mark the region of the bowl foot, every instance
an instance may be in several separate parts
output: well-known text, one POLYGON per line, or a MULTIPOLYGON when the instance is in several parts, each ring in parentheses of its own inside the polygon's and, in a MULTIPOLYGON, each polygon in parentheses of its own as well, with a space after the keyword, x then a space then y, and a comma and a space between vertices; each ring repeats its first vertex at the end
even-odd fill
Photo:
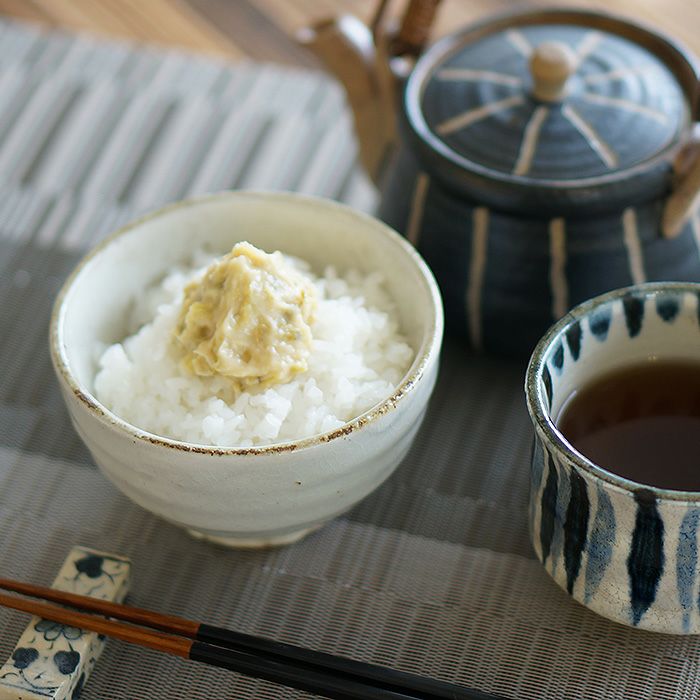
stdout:
POLYGON ((275 535, 267 537, 258 537, 254 536, 246 537, 229 537, 209 534, 205 532, 187 528, 187 532, 194 538, 229 548, 256 549, 268 548, 286 545, 294 543, 302 539, 309 534, 315 531, 324 525, 324 522, 313 526, 285 533, 281 535, 275 535))

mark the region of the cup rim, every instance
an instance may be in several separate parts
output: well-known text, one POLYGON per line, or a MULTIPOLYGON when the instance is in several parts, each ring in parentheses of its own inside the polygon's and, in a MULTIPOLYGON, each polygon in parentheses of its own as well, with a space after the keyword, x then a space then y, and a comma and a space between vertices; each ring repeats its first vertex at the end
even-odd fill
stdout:
POLYGON ((55 372, 78 401, 98 420, 140 442, 185 452, 224 456, 270 455, 297 451, 344 438, 396 408, 424 377, 428 368, 437 358, 442 342, 444 323, 443 305, 437 283, 429 267, 411 244, 393 229, 374 217, 342 203, 320 197, 291 192, 267 190, 230 190, 196 196, 167 204, 130 221, 107 236, 81 258, 64 283, 55 299, 49 324, 49 343, 51 357, 55 372), (75 376, 69 364, 63 341, 63 320, 72 287, 83 270, 118 239, 152 220, 181 209, 205 205, 212 202, 240 198, 260 199, 262 203, 274 200, 281 202, 299 202, 311 208, 341 212, 358 220, 360 224, 372 227, 377 235, 386 237, 407 255, 416 267, 425 285, 425 291, 430 299, 433 323, 416 349, 413 361, 391 393, 368 409, 336 429, 302 438, 249 447, 230 447, 201 444, 171 438, 146 431, 120 417, 101 403, 75 376))
POLYGON ((525 390, 528 411, 536 429, 544 435, 547 446, 552 448, 568 462, 595 478, 628 492, 633 493, 643 489, 652 492, 658 497, 668 500, 697 503, 700 499, 700 491, 692 491, 667 489, 627 479, 597 465, 574 449, 556 427, 549 413, 540 380, 544 368, 546 364, 545 359, 550 349, 573 323, 589 316, 591 312, 603 305, 623 298, 631 294, 642 295, 646 298, 653 297, 660 293, 669 292, 691 293, 697 295, 700 303, 700 283, 690 282, 649 282, 613 290, 585 301, 575 307, 550 327, 537 344, 531 356, 526 373, 525 390))

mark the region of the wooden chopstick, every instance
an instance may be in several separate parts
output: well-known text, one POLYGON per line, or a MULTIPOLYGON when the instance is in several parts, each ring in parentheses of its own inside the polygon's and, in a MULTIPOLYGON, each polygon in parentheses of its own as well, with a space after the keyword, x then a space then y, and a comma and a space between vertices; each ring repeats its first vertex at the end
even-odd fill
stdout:
POLYGON ((499 700, 494 696, 440 681, 278 642, 207 625, 186 619, 7 579, 0 579, 0 588, 34 597, 41 598, 131 623, 126 624, 35 601, 29 601, 0 593, 0 605, 11 608, 150 648, 316 693, 345 700, 356 698, 393 700, 421 698, 427 700, 449 698, 453 700, 499 700))
POLYGON ((387 687, 375 686, 340 675, 304 668, 298 668, 266 656, 259 656, 243 651, 228 649, 185 638, 145 629, 120 622, 74 611, 41 602, 26 600, 0 593, 0 605, 74 627, 94 632, 173 655, 209 664, 340 700, 416 700, 426 696, 406 693, 387 687))
POLYGON ((0 578, 0 589, 10 591, 31 597, 46 600, 78 609, 83 611, 96 613, 104 616, 121 620, 163 631, 191 638, 196 638, 200 623, 183 618, 99 599, 15 580, 0 578))
POLYGON ((268 655, 282 661, 296 663, 361 679, 373 683, 389 684, 395 687, 423 693, 427 698, 462 700, 488 700, 488 696, 444 682, 398 671, 337 656, 201 623, 172 615, 166 615, 149 610, 119 604, 17 581, 0 578, 0 588, 92 612, 186 637, 221 647, 268 655))

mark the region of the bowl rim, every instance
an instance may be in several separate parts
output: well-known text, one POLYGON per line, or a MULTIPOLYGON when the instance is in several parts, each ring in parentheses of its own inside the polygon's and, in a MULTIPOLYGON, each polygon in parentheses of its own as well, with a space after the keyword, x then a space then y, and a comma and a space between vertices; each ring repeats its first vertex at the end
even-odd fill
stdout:
POLYGON ((613 290, 587 300, 576 306, 549 328, 539 341, 533 352, 528 365, 525 381, 525 390, 528 412, 536 430, 540 431, 545 439, 545 446, 553 450, 568 463, 609 485, 631 493, 645 490, 664 500, 697 504, 700 500, 700 491, 691 491, 667 489, 631 480, 599 466, 574 449, 558 429, 549 414, 541 379, 550 351, 557 342, 562 339, 567 329, 574 323, 589 317, 591 313, 603 305, 620 300, 631 294, 641 295, 646 299, 665 293, 672 292, 696 295, 700 305, 700 282, 647 282, 613 290))
POLYGON ((63 284, 54 302, 49 325, 49 343, 52 362, 57 375, 68 387, 76 399, 84 405, 93 416, 113 429, 120 431, 141 442, 173 449, 183 452, 228 456, 267 455, 299 451, 348 436, 392 410, 411 392, 424 376, 430 364, 437 359, 442 342, 444 326, 444 315, 440 291, 431 270, 413 246, 403 237, 387 225, 371 215, 331 199, 287 191, 242 189, 221 191, 192 197, 166 204, 127 223, 108 235, 81 258, 63 284), (63 338, 63 325, 71 290, 82 272, 117 240, 151 221, 180 210, 202 206, 228 199, 259 199, 262 203, 277 202, 299 203, 312 209, 341 212, 358 220, 361 225, 374 230, 374 234, 386 237, 406 255, 416 268, 424 284, 424 290, 431 302, 430 306, 434 322, 416 349, 413 361, 391 394, 356 417, 333 430, 300 439, 249 447, 222 447, 190 442, 158 435, 144 430, 123 419, 106 407, 77 380, 70 367, 63 338))

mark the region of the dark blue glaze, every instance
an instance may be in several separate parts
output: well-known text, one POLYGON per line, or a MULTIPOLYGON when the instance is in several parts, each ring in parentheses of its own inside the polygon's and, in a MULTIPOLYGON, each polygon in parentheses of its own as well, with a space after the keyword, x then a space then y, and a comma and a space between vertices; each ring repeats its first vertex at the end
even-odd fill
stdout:
POLYGON ((608 333, 611 321, 611 314, 612 314, 610 306, 604 306, 594 312, 589 319, 589 323, 590 329, 595 338, 600 341, 605 341, 608 333))
POLYGON ((545 466, 545 452, 539 439, 535 438, 533 442, 533 446, 531 458, 531 487, 533 492, 538 492, 541 484, 545 466))
MULTIPOLYGON (((488 352, 524 356, 530 353, 537 341, 554 320, 554 298, 550 282, 551 270, 549 220, 517 217, 491 210, 489 216, 486 260, 481 287, 482 349, 488 352)), ((436 178, 431 178, 422 219, 417 229, 417 247, 435 274, 443 296, 448 332, 470 340, 467 297, 472 259, 474 201, 453 194, 436 178)), ((621 211, 608 216, 565 220, 565 274, 569 307, 612 289, 632 285, 629 253, 625 244, 621 211)), ((662 239, 658 230, 663 199, 635 209, 646 280, 700 281, 700 254, 689 223, 675 239, 662 239)), ((414 159, 404 155, 390 174, 379 214, 391 226, 401 232, 407 231, 412 195, 418 173, 414 159)))
POLYGON ((552 364, 557 374, 561 374, 564 366, 564 350, 563 345, 560 340, 555 347, 552 356, 552 364))
POLYGON ((655 302, 657 313, 665 322, 672 322, 678 314, 680 309, 680 300, 678 296, 667 294, 662 295, 658 295, 655 302))
POLYGON ((610 497, 599 482, 597 489, 597 506, 587 550, 588 554, 585 577, 584 602, 589 603, 595 594, 612 559, 612 552, 616 537, 616 521, 614 509, 610 497))
POLYGON ((545 465, 545 452, 539 440, 535 438, 531 455, 530 496, 528 504, 529 519, 528 521, 531 528, 534 526, 534 520, 537 504, 537 499, 535 495, 539 493, 539 491, 544 473, 545 465))
POLYGON ((75 651, 57 651, 53 658, 54 662, 60 673, 67 675, 72 674, 75 670, 80 662, 80 654, 75 651))
MULTIPOLYGON (((540 235, 539 227, 534 221, 520 220, 514 229, 514 218, 492 209, 489 214, 487 259, 483 277, 481 310, 484 348, 489 351, 526 345, 529 354, 539 339, 542 330, 550 325, 552 320, 552 298, 548 273, 550 262, 548 235, 540 235), (536 268, 544 271, 538 279, 532 274, 536 268)), ((461 301, 463 314, 465 307, 464 300, 469 286, 465 286, 461 301)), ((469 285, 468 267, 465 282, 469 285)))
POLYGON ((634 493, 637 504, 637 510, 630 551, 627 562, 630 590, 631 619, 634 625, 638 624, 644 614, 656 599, 658 584, 664 569, 665 558, 663 553, 664 533, 664 523, 658 512, 654 492, 648 489, 639 489, 634 493))
POLYGON ((676 578, 679 601, 683 609, 683 630, 687 633, 690 627, 690 615, 694 606, 693 593, 697 570, 698 555, 697 538, 697 532, 700 515, 700 509, 691 509, 685 515, 681 523, 676 551, 676 578))
POLYGON ((578 474, 576 470, 572 468, 570 475, 571 492, 564 525, 565 536, 564 543, 564 560, 567 579, 567 591, 571 594, 580 570, 582 554, 586 546, 590 506, 585 480, 578 474))
POLYGON ((25 669, 39 658, 39 654, 36 648, 30 647, 19 647, 13 652, 12 657, 13 665, 18 669, 25 669))
POLYGON ((641 330, 644 316, 644 298, 633 294, 630 294, 624 297, 622 301, 626 324, 630 339, 638 336, 641 330))
POLYGON ((551 551, 551 547, 554 534, 558 489, 558 478, 556 469, 550 458, 548 461, 548 470, 546 483, 542 494, 541 503, 540 534, 540 541, 542 562, 546 563, 551 551))
MULTIPOLYGON (((544 103, 532 97, 528 55, 511 40, 513 27, 534 47, 544 40, 560 40, 575 49, 592 34, 591 17, 547 10, 534 22, 520 17, 492 28, 468 29, 432 48, 419 61, 406 84, 400 121, 402 147, 386 171, 379 217, 398 230, 411 236, 436 276, 443 295, 448 332, 466 337, 478 350, 527 357, 545 330, 570 307, 607 291, 643 281, 700 281, 700 253, 689 224, 672 240, 661 235, 661 218, 672 183, 671 159, 665 157, 686 132, 690 110, 679 76, 665 65, 672 55, 678 66, 689 60, 648 31, 642 42, 638 27, 604 16, 596 18, 598 36, 569 79, 563 102, 544 103), (483 269, 475 258, 474 210, 486 210, 488 219, 483 269), (503 103, 502 108, 493 109, 455 129, 445 129, 445 123, 472 110, 503 103), (526 132, 535 122, 537 126, 531 159, 524 173, 519 170, 526 132), (580 128, 583 121, 611 151, 606 155, 580 128), (416 182, 429 182, 421 207, 415 204, 416 182), (443 71, 478 71, 466 79, 445 79, 443 71), (478 287, 478 312, 474 313, 466 299, 478 287), (601 81, 607 70, 631 69, 601 81)), ((575 360, 580 339, 566 338, 575 360)))
MULTIPOLYGON (((536 110, 544 106, 547 110, 526 176, 538 180, 571 180, 608 175, 611 171, 629 168, 651 158, 677 137, 685 118, 685 98, 680 85, 663 62, 646 49, 612 33, 598 31, 599 40, 579 62, 569 80, 565 103, 543 103, 530 95, 531 79, 529 59, 510 39, 513 27, 471 41, 436 64, 423 88, 420 108, 431 132, 458 157, 487 169, 512 175, 520 153, 524 134, 536 110), (496 111, 464 128, 441 132, 440 126, 466 110, 517 97, 523 98, 520 102, 496 111), (569 117, 563 106, 571 107, 596 135, 614 151, 614 163, 606 162, 569 117), (440 73, 463 69, 497 71, 516 80, 496 83, 486 78, 466 80, 445 79, 440 73), (594 80, 603 72, 628 68, 615 80, 594 80), (639 108, 623 110, 615 100, 624 100, 639 108), (651 118, 648 113, 659 113, 659 118, 651 118)), ((588 26, 567 26, 562 23, 518 27, 517 32, 532 48, 552 39, 569 45, 573 51, 592 34, 588 26)))
POLYGON ((85 682, 85 673, 82 673, 71 695, 71 700, 77 700, 80 698, 85 682))
MULTIPOLYGON (((460 202, 446 196, 438 187, 431 183, 426 196, 426 208, 423 220, 423 230, 426 234, 418 241, 418 248, 432 270, 442 270, 441 280, 438 280, 442 293, 445 312, 450 318, 451 331, 459 335, 468 335, 468 317, 466 299, 466 293, 472 254, 471 246, 473 222, 473 209, 465 209, 460 202), (438 235, 428 235, 427 231, 440 231, 444 225, 443 219, 449 221, 450 234, 448 239, 438 235), (446 280, 463 291, 461 297, 451 293, 445 284, 446 280)), ((415 184, 411 179, 410 188, 412 192, 415 184)))
POLYGON ((84 633, 81 629, 45 619, 41 619, 35 624, 34 628, 37 632, 41 633, 46 641, 51 642, 55 641, 63 636, 68 642, 79 639, 84 633))
MULTIPOLYGON (((566 516, 571 496, 571 483, 569 477, 569 471, 565 468, 560 468, 557 464, 558 472, 558 485, 555 516, 554 517, 554 533, 550 550, 550 561, 551 571, 553 575, 557 576, 557 569, 560 563, 565 567, 564 555, 565 545, 565 528, 566 516)), ((551 465, 555 464, 554 458, 551 465)))
POLYGON ((75 567, 79 574, 83 574, 91 578, 99 578, 103 573, 104 558, 96 555, 89 555, 75 562, 75 567))
POLYGON ((551 375, 547 366, 545 365, 543 368, 542 376, 546 394, 548 404, 548 408, 552 406, 553 392, 553 387, 551 375))
POLYGON ((582 328, 579 321, 574 321, 568 328, 565 333, 566 338, 572 358, 577 361, 580 355, 582 336, 582 328))

